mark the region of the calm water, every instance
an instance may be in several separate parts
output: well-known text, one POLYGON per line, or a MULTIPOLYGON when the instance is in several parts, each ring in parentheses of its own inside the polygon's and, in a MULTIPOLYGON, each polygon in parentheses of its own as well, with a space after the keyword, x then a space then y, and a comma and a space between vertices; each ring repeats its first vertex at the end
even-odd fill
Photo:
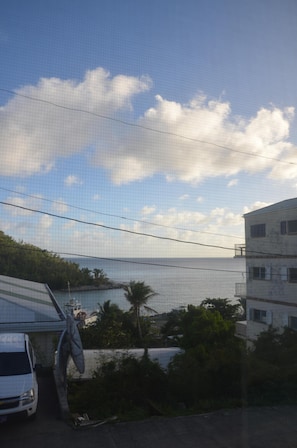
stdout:
MULTIPOLYGON (((143 281, 154 289, 158 294, 150 300, 149 305, 160 313, 169 311, 176 308, 190 304, 198 305, 206 298, 231 298, 234 302, 235 283, 245 282, 245 260, 241 258, 205 258, 151 259, 99 260, 90 258, 86 259, 72 259, 82 267, 86 267, 91 270, 95 268, 103 269, 109 278, 114 281, 127 282, 131 280, 143 281)), ((119 305, 121 309, 125 310, 129 308, 122 289, 115 290, 84 292, 72 294, 76 299, 80 300, 84 308, 90 311, 98 309, 98 305, 108 300, 119 305)), ((55 292, 58 301, 62 306, 68 299, 68 294, 55 292)))

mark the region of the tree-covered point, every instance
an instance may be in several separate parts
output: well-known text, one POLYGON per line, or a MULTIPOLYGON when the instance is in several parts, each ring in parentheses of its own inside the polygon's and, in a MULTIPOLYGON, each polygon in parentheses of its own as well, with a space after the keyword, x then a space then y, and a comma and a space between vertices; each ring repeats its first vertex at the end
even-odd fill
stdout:
POLYGON ((64 259, 56 254, 41 249, 37 247, 23 242, 17 242, 0 230, 0 274, 4 275, 42 283, 47 283, 51 289, 58 289, 67 288, 68 281, 72 287, 86 285, 97 285, 108 282, 108 279, 102 270, 94 272, 86 268, 80 269, 78 264, 64 259))

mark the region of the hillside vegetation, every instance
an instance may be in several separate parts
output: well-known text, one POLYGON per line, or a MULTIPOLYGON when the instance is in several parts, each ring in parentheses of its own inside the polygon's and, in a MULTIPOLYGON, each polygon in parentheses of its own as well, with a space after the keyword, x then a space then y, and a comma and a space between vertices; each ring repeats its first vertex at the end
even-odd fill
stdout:
MULTIPOLYGON (((29 244, 24 243, 23 241, 17 242, 0 230, 0 274, 32 281, 43 283, 47 283, 51 289, 59 289, 66 288, 69 281, 72 287, 86 285, 96 285, 98 282, 98 274, 96 279, 90 270, 85 268, 80 269, 78 264, 68 261, 57 255, 29 244)), ((108 282, 108 278, 104 277, 104 281, 108 282)))

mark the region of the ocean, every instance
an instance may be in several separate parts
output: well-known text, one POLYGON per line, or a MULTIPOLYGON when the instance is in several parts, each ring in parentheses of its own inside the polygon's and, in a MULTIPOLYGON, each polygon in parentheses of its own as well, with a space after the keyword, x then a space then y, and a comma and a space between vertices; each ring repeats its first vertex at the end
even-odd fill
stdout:
MULTIPOLYGON (((167 312, 181 307, 185 307, 189 304, 198 305, 206 298, 228 298, 235 303, 238 299, 234 297, 235 289, 235 283, 245 282, 245 258, 194 258, 118 259, 106 259, 81 258, 70 260, 79 264, 80 268, 86 267, 91 270, 95 268, 103 269, 107 276, 112 280, 118 282, 143 281, 158 294, 149 300, 148 305, 159 313, 167 312)), ((78 292, 73 293, 72 297, 80 301, 83 308, 90 312, 97 310, 101 304, 108 300, 116 304, 125 311, 129 309, 129 304, 126 300, 122 289, 111 289, 113 290, 78 292)), ((68 293, 55 292, 55 296, 59 304, 63 306, 69 299, 68 293)))

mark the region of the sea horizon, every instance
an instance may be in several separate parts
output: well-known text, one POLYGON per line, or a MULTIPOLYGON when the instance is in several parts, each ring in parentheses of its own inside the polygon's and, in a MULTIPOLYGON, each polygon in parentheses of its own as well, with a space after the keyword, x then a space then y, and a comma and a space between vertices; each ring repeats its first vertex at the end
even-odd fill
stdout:
MULTIPOLYGON (((80 268, 96 269, 102 269, 111 281, 117 282, 144 281, 158 294, 150 300, 150 306, 158 311, 158 313, 167 312, 177 308, 184 307, 191 304, 198 305, 206 298, 228 298, 233 302, 239 300, 234 297, 235 291, 235 283, 245 282, 245 259, 241 258, 221 257, 206 257, 152 258, 100 258, 81 257, 68 259, 79 264, 80 268)), ((79 300, 86 309, 91 312, 99 308, 99 305, 108 300, 116 304, 122 309, 127 310, 129 305, 124 296, 124 292, 121 288, 101 291, 75 292, 75 298, 79 300)), ((68 297, 66 293, 56 292, 55 294, 58 301, 62 305, 66 303, 68 297)))

